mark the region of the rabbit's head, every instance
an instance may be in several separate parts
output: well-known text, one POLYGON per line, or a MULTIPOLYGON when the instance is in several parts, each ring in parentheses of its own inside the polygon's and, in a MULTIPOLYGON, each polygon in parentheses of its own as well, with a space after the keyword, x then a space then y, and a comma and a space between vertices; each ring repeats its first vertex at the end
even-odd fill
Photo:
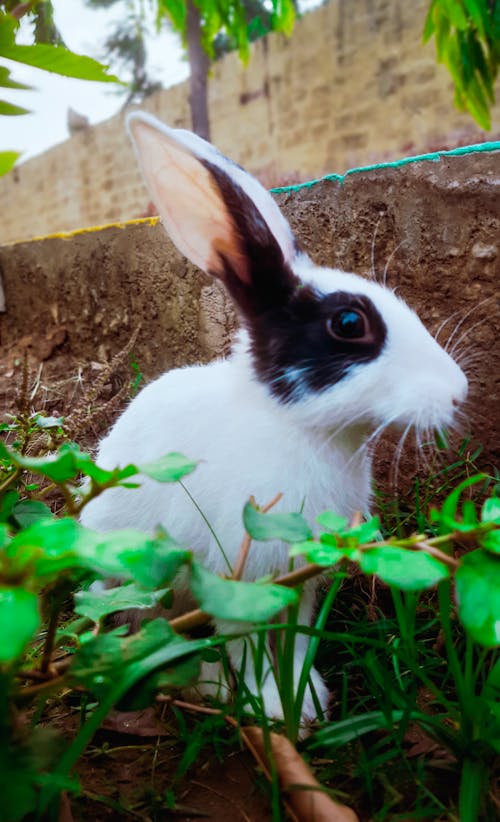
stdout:
POLYGON ((452 423, 455 407, 465 399, 468 381, 460 368, 426 330, 416 314, 388 288, 353 274, 317 266, 301 251, 288 223, 273 199, 260 183, 202 139, 189 132, 166 127, 150 115, 135 112, 128 116, 128 127, 146 183, 166 229, 177 247, 196 265, 224 283, 238 309, 246 330, 253 374, 299 423, 320 428, 355 425, 377 427, 394 424, 401 428, 411 425, 424 429, 445 427, 452 423))

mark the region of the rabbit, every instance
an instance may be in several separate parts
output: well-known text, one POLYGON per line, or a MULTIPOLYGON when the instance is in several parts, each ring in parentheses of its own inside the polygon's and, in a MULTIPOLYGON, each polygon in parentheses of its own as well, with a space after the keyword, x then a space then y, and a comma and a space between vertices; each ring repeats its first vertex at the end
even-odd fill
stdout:
MULTIPOLYGON (((150 531, 162 524, 181 544, 189 546, 212 573, 229 572, 218 541, 231 565, 235 562, 243 534, 241 510, 251 494, 262 505, 283 491, 282 510, 301 510, 309 521, 327 508, 350 519, 358 510, 369 515, 372 495, 371 439, 388 426, 428 431, 449 426, 467 393, 467 379, 458 365, 437 343, 411 308, 388 288, 354 274, 315 265, 299 245, 277 204, 259 182, 205 141, 188 131, 170 129, 148 113, 134 112, 128 115, 127 126, 149 192, 161 215, 163 225, 178 249, 202 270, 223 283, 238 310, 242 326, 229 359, 171 370, 149 384, 134 398, 99 445, 97 462, 105 468, 151 460, 175 450, 200 461, 196 470, 184 480, 185 487, 159 484, 145 477, 137 489, 114 488, 90 502, 81 515, 83 524, 100 532, 128 526, 150 531)), ((243 572, 246 581, 288 571, 288 548, 279 542, 255 542, 243 572)), ((245 664, 244 681, 252 695, 259 691, 246 639, 236 638, 226 645, 234 672, 245 664)), ((270 671, 260 688, 266 714, 279 718, 283 715, 276 679, 270 671)), ((198 687, 202 693, 214 693, 226 688, 222 672, 207 663, 198 687)), ((308 583, 301 598, 299 624, 310 625, 316 585, 308 583)), ((327 712, 329 693, 318 672, 312 668, 312 684, 323 713, 327 712)), ((294 664, 296 684, 301 673, 308 637, 297 633, 294 664)), ((317 717, 313 692, 306 690, 301 718, 305 726, 317 717)), ((228 634, 240 631, 243 625, 216 620, 216 630, 228 634)))

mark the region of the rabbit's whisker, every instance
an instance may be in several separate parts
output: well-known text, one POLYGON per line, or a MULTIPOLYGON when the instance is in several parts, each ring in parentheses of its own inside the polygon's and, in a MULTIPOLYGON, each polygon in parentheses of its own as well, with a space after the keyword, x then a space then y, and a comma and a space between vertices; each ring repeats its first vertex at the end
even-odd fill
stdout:
POLYGON ((451 344, 454 338, 465 321, 468 317, 481 307, 492 300, 494 298, 490 296, 477 303, 473 306, 466 312, 455 326, 447 340, 444 346, 444 350, 451 354, 450 349, 451 344))

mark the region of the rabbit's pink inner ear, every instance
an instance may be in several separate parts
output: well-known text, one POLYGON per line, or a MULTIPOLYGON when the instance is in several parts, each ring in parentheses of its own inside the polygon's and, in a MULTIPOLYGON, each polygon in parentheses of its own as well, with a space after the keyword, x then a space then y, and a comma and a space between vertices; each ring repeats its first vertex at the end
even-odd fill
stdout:
POLYGON ((240 236, 209 170, 183 146, 179 145, 171 138, 144 121, 132 120, 130 127, 142 173, 154 204, 158 209, 164 227, 179 250, 201 269, 220 279, 225 279, 224 260, 228 262, 234 273, 245 283, 250 283, 249 263, 242 247, 240 236))

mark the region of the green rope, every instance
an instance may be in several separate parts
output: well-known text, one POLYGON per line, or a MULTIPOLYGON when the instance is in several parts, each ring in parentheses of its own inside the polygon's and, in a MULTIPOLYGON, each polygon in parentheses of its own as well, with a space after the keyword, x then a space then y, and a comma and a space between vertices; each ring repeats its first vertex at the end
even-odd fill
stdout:
POLYGON ((344 175, 334 174, 328 174, 320 178, 298 184, 270 189, 272 193, 285 193, 310 188, 319 183, 326 180, 339 182, 342 185, 347 177, 354 174, 381 169, 392 168, 397 168, 411 163, 423 161, 438 161, 443 157, 463 155, 482 152, 500 151, 500 141, 488 142, 453 149, 444 151, 440 151, 404 158, 399 160, 365 166, 348 170, 344 175))

